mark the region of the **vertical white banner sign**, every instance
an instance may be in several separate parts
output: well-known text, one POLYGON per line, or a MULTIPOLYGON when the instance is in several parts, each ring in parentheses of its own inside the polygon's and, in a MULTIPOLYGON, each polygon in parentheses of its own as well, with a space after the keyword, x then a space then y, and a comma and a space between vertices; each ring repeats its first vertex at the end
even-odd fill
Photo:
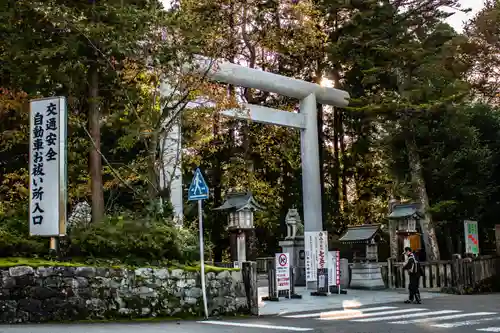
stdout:
POLYGON ((62 97, 53 97, 30 101, 30 139, 29 162, 30 183, 29 224, 30 234, 34 236, 63 236, 66 231, 67 178, 67 155, 66 151, 67 129, 67 118, 66 99, 62 97))
POLYGON ((319 232, 304 232, 305 242, 305 259, 306 281, 308 282, 317 280, 317 252, 318 236, 319 232))
POLYGON ((327 259, 328 251, 328 232, 324 231, 322 231, 318 233, 317 254, 317 268, 319 269, 323 269, 328 268, 328 257, 327 259))
POLYGON ((328 254, 328 285, 331 286, 339 286, 340 284, 340 251, 329 251, 328 254))

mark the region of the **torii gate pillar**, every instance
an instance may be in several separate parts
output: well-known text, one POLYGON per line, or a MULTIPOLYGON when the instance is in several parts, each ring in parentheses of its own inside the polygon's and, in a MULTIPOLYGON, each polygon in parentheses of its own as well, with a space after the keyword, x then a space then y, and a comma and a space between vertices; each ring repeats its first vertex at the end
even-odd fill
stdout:
POLYGON ((322 210, 321 183, 320 171, 321 171, 319 155, 317 111, 316 98, 314 94, 311 94, 300 101, 300 112, 304 117, 304 127, 301 131, 301 154, 303 199, 304 221, 304 231, 323 231, 322 210))
POLYGON ((200 74, 206 74, 210 79, 227 83, 236 86, 256 89, 299 99, 300 103, 300 113, 296 113, 278 110, 261 106, 248 104, 244 107, 250 112, 239 110, 228 110, 221 112, 227 116, 242 119, 248 119, 258 122, 301 129, 301 156, 303 193, 304 231, 323 231, 320 168, 317 117, 317 103, 341 107, 348 106, 349 94, 345 91, 283 76, 222 61, 213 61, 204 57, 198 57, 194 71, 200 74))

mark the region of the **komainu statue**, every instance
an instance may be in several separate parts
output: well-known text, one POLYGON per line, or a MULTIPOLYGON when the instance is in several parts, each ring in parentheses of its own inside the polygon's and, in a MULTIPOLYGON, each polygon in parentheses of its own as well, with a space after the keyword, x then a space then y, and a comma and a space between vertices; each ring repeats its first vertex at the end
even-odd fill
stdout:
POLYGON ((293 208, 292 208, 288 210, 285 220, 286 218, 287 231, 287 235, 285 239, 293 239, 297 237, 298 236, 303 236, 304 234, 304 227, 301 221, 301 219, 297 209, 293 208))

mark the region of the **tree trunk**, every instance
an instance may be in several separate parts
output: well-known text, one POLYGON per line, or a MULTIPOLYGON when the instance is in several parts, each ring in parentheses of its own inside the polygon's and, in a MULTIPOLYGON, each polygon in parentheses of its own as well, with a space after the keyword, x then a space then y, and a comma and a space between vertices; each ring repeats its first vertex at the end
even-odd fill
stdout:
POLYGON ((423 235, 427 260, 440 260, 440 254, 435 230, 430 213, 429 199, 428 198, 424 179, 423 175, 421 162, 414 136, 413 128, 409 125, 408 130, 408 134, 405 139, 405 143, 407 149, 410 168, 412 182, 419 202, 421 204, 424 211, 424 216, 421 220, 420 223, 423 235))
POLYGON ((148 155, 148 195, 151 205, 154 206, 156 205, 156 200, 158 199, 159 179, 157 170, 156 166, 158 145, 158 141, 159 137, 157 132, 154 132, 151 138, 148 155))
POLYGON ((89 93, 89 114, 88 112, 89 130, 93 143, 91 146, 89 163, 90 167, 91 186, 92 206, 92 221, 97 222, 101 221, 104 215, 104 200, 102 174, 102 163, 100 150, 101 144, 100 122, 99 95, 99 77, 97 64, 91 64, 88 71, 89 93))
POLYGON ((463 243, 464 243, 463 239, 463 235, 459 230, 459 228, 455 228, 455 236, 456 234, 455 240, 456 242, 455 251, 456 249, 455 253, 462 254, 464 253, 463 247, 464 249, 463 243))
POLYGON ((397 259, 400 253, 399 248, 397 230, 397 223, 398 222, 389 220, 388 227, 389 231, 390 243, 390 254, 391 258, 397 259))
POLYGON ((453 229, 450 224, 450 222, 448 222, 445 228, 448 234, 445 237, 447 250, 449 259, 451 259, 453 254, 456 252, 454 252, 453 237, 453 229))
POLYGON ((324 120, 323 105, 317 104, 317 112, 318 134, 319 157, 320 167, 320 186, 322 206, 322 210, 323 230, 328 226, 326 224, 327 220, 326 207, 328 207, 328 202, 326 201, 325 190, 325 155, 324 134, 323 130, 324 120))
MULTIPOLYGON (((335 190, 337 216, 340 216, 340 213, 345 211, 347 204, 347 188, 345 164, 345 149, 343 123, 343 111, 336 107, 334 110, 334 122, 333 126, 334 130, 334 146, 335 168, 335 178, 334 182, 335 190)), ((337 68, 332 69, 332 78, 335 88, 342 89, 340 78, 340 74, 337 68)), ((336 31, 338 31, 337 22, 336 20, 336 31)), ((338 34, 336 34, 336 39, 338 39, 338 34)))
MULTIPOLYGON (((214 245, 214 262, 221 262, 223 257, 223 253, 227 245, 222 240, 222 233, 224 233, 224 227, 226 224, 224 212, 219 211, 213 211, 213 219, 211 229, 211 239, 214 245)), ((223 202, 222 197, 222 179, 223 173, 221 161, 224 157, 224 152, 219 149, 215 155, 214 153, 213 168, 213 206, 217 207, 221 206, 223 202)), ((214 141, 219 145, 221 145, 220 126, 220 121, 218 113, 215 113, 213 121, 213 133, 214 141)), ((231 237, 228 242, 231 243, 231 237)))
POLYGON ((346 158, 345 145, 344 134, 343 121, 344 117, 344 113, 341 109, 338 112, 338 127, 339 135, 338 133, 339 138, 340 158, 341 162, 339 167, 341 171, 341 175, 342 201, 342 210, 348 205, 347 188, 347 181, 346 158))
POLYGON ((334 108, 333 127, 333 139, 334 157, 333 180, 334 194, 333 192, 334 197, 335 215, 339 216, 340 209, 339 209, 341 201, 340 195, 340 186, 339 182, 340 178, 340 156, 339 139, 340 135, 339 130, 339 110, 336 108, 334 108))

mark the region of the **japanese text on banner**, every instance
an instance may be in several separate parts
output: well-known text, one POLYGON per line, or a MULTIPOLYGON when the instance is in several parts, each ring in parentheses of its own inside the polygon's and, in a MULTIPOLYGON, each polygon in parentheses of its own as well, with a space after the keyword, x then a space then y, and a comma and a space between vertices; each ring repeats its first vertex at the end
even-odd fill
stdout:
POLYGON ((47 236, 60 234, 60 202, 61 179, 65 179, 65 174, 61 177, 62 170, 59 156, 60 154, 61 133, 60 129, 61 115, 61 102, 62 98, 31 100, 30 107, 30 208, 30 233, 34 235, 47 236))

